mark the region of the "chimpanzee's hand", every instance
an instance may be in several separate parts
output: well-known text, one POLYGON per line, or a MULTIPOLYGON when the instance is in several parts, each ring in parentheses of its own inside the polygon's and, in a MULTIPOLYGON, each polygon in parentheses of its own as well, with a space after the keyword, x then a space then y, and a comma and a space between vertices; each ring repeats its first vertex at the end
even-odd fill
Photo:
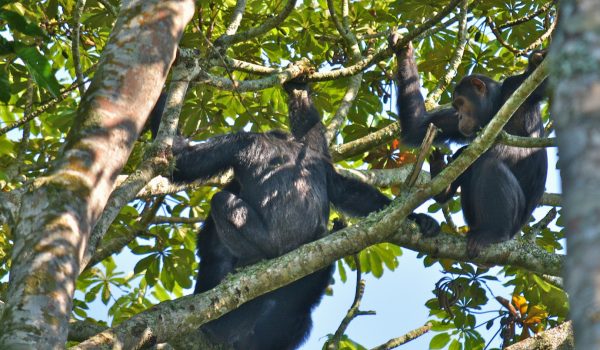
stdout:
POLYGON ((412 42, 409 42, 406 46, 402 47, 398 47, 398 44, 402 37, 397 31, 393 31, 388 38, 389 47, 399 56, 405 57, 414 55, 413 54, 413 47, 412 42))
POLYGON ((430 170, 431 176, 432 178, 438 175, 446 166, 445 156, 443 152, 436 148, 437 149, 434 149, 429 157, 430 170))
POLYGON ((534 69, 538 67, 545 58, 547 54, 547 49, 543 49, 545 50, 536 50, 532 52, 529 56, 529 63, 530 69, 534 69))

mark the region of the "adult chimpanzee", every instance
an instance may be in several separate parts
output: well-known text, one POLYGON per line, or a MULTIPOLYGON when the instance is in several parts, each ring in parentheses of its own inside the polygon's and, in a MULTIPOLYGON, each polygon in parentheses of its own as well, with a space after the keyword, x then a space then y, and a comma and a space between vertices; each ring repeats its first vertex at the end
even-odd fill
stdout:
MULTIPOLYGON (((211 212, 198 236, 198 251, 200 263, 195 292, 200 293, 215 287, 225 276, 236 268, 254 263, 260 260, 277 257, 326 234, 330 208, 330 203, 350 215, 364 216, 385 206, 391 201, 376 189, 355 179, 347 178, 336 173, 331 161, 320 115, 312 103, 307 83, 291 82, 283 86, 288 94, 290 134, 279 131, 264 133, 242 132, 214 137, 205 142, 192 145, 183 137, 177 136, 172 147, 177 163, 172 177, 176 181, 189 181, 208 178, 229 169, 234 170, 234 180, 221 191, 214 195, 211 201, 211 212)), ((202 327, 215 341, 230 345, 236 349, 293 349, 303 341, 311 327, 310 312, 319 302, 332 274, 333 265, 255 299, 216 320, 208 323, 202 327)), ((424 232, 435 235, 440 229, 435 219, 423 214, 411 214, 409 218, 415 220, 424 232)), ((156 133, 165 101, 161 98, 151 117, 153 133, 156 133)))
MULTIPOLYGON (((464 218, 469 226, 467 249, 469 256, 475 257, 483 246, 511 239, 528 221, 533 211, 538 204, 544 191, 547 169, 547 155, 544 149, 534 148, 521 148, 497 144, 487 151, 444 191, 434 198, 445 203, 461 186, 461 201, 464 218)), ((501 83, 482 75, 470 75, 463 78, 453 92, 453 107, 427 114, 420 91, 419 78, 411 44, 404 48, 395 48, 398 62, 398 112, 402 127, 402 138, 406 144, 416 145, 421 142, 430 122, 442 130, 436 140, 443 141, 465 142, 474 138, 477 131, 486 125, 509 97, 543 60, 545 54, 537 51, 530 56, 528 69, 522 74, 507 78, 501 83)), ((543 97, 543 87, 539 87, 529 96, 503 129, 513 135, 532 137, 542 137, 544 133, 540 112, 539 103, 543 97)), ((446 164, 441 153, 435 151, 430 162, 432 177, 442 171, 446 164)), ((397 36, 392 36, 389 41, 394 48, 397 41, 397 36)), ((453 156, 454 159, 464 148, 460 148, 453 156)))

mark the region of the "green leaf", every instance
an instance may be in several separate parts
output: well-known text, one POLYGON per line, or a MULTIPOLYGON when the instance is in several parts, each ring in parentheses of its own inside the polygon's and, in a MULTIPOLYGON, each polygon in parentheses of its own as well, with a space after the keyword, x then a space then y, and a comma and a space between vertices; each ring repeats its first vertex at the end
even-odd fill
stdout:
POLYGON ((338 272, 340 276, 341 281, 345 283, 347 280, 347 276, 346 271, 343 264, 342 259, 341 259, 337 261, 338 272))
POLYGON ((143 258, 139 261, 137 263, 134 268, 134 273, 138 274, 139 273, 144 272, 142 271, 147 270, 150 265, 155 258, 155 255, 150 255, 148 256, 143 258))
POLYGON ((453 339, 449 347, 448 346, 448 350, 462 350, 462 345, 457 339, 453 339))
POLYGON ((374 249, 369 249, 369 251, 367 254, 369 258, 371 270, 372 274, 377 278, 379 278, 383 275, 383 271, 381 259, 380 259, 379 255, 374 252, 374 249))
POLYGON ((6 55, 14 53, 14 42, 6 39, 4 37, 0 36, 0 55, 6 55))
POLYGON ((10 94, 10 85, 7 74, 4 70, 0 69, 0 101, 6 103, 10 100, 11 95, 10 94))
POLYGON ((61 85, 57 81, 53 71, 49 62, 44 56, 40 54, 36 48, 23 45, 22 43, 16 42, 15 45, 15 50, 18 57, 22 59, 36 83, 49 91, 54 97, 58 97, 60 94, 61 85))
POLYGON ((430 349, 434 350, 437 349, 442 349, 447 345, 450 340, 450 335, 447 333, 442 333, 438 334, 432 338, 429 345, 430 349))
POLYGON ((168 293, 165 288, 163 288, 160 284, 156 284, 155 286, 152 294, 160 301, 170 300, 171 299, 168 293))
POLYGON ((31 36, 35 36, 44 37, 45 35, 44 31, 40 29, 37 25, 28 22, 23 16, 18 13, 8 10, 0 9, 0 18, 7 22, 10 28, 15 31, 31 36))
POLYGON ((0 136, 0 155, 7 155, 11 157, 15 157, 14 143, 4 135, 0 136))

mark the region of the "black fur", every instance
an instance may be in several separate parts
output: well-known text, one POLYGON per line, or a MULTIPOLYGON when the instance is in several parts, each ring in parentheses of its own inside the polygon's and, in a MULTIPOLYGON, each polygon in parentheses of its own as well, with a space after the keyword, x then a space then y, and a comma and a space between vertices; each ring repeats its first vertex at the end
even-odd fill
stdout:
MULTIPOLYGON (((303 83, 286 83, 285 89, 289 96, 289 121, 291 134, 275 131, 264 133, 242 132, 214 137, 205 142, 192 145, 183 137, 177 136, 172 150, 176 158, 176 167, 172 176, 175 181, 189 181, 208 178, 229 169, 234 170, 234 180, 211 199, 211 212, 198 236, 198 253, 201 260, 194 293, 201 293, 214 287, 229 273, 238 267, 249 265, 263 259, 278 257, 304 244, 318 239, 327 233, 330 204, 353 216, 365 216, 386 206, 391 201, 376 189, 362 182, 339 175, 334 169, 329 154, 321 117, 311 101, 308 86, 303 83)), ((303 342, 311 327, 311 311, 319 303, 334 271, 332 265, 273 292, 266 294, 203 326, 204 330, 217 342, 231 345, 236 349, 279 350, 296 348, 303 342)), ((155 135, 161 117, 164 99, 160 99, 152 116, 152 127, 155 135)))
MULTIPOLYGON (((456 192, 457 188, 461 187, 461 200, 464 217, 470 229, 468 236, 468 252, 471 257, 476 256, 481 248, 489 244, 509 240, 527 223, 534 209, 539 203, 544 190, 547 171, 547 155, 545 149, 513 147, 499 144, 495 144, 442 193, 435 197, 437 201, 448 201, 456 192)), ((430 114, 425 111, 424 101, 420 92, 419 77, 411 46, 397 51, 398 67, 398 108, 404 142, 411 145, 418 145, 422 140, 429 123, 433 123, 442 130, 435 139, 440 142, 449 141, 464 143, 474 138, 474 134, 466 136, 459 130, 459 117, 456 108, 443 109, 430 114)), ((474 108, 473 117, 481 127, 487 124, 504 103, 543 59, 543 54, 535 53, 530 57, 530 65, 525 73, 510 77, 500 83, 482 75, 466 76, 455 88, 453 100, 461 99, 474 108), (483 82, 485 94, 478 91, 472 83, 473 78, 483 82)), ((524 102, 504 128, 509 134, 531 137, 542 137, 544 132, 539 105, 545 88, 541 86, 524 102)), ((439 173, 446 164, 438 155, 431 161, 432 175, 439 173)), ((452 157, 454 158, 461 152, 462 148, 452 157)))

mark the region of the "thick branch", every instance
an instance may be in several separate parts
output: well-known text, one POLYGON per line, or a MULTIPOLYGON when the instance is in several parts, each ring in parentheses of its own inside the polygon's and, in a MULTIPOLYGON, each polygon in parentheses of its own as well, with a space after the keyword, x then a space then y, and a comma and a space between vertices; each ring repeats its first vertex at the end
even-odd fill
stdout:
POLYGON ((542 350, 571 350, 575 349, 574 338, 573 336, 572 321, 567 321, 558 326, 545 331, 541 333, 536 334, 530 338, 523 340, 508 347, 504 350, 532 350, 537 349, 542 350))
POLYGON ((230 24, 228 26, 224 34, 228 36, 234 35, 237 31, 241 23, 242 18, 246 7, 246 0, 238 0, 231 16, 230 24))
MULTIPOLYGON (((111 345, 118 341, 125 348, 137 348, 150 339, 161 342, 182 333, 192 331, 204 323, 219 316, 243 303, 269 291, 280 287, 329 264, 336 259, 358 252, 366 247, 379 242, 381 238, 395 231, 392 242, 402 242, 408 248, 435 251, 440 258, 446 257, 466 261, 466 239, 450 235, 441 235, 437 238, 425 239, 416 230, 416 225, 412 223, 405 223, 398 232, 392 228, 398 223, 390 217, 395 217, 397 213, 409 212, 405 206, 393 205, 383 211, 372 215, 354 226, 337 232, 318 241, 305 245, 294 251, 281 257, 246 268, 239 273, 229 277, 217 287, 200 295, 190 295, 174 301, 164 302, 79 345, 76 349, 88 349, 111 345), (135 334, 145 334, 142 339, 135 334)), ((563 260, 561 256, 551 254, 533 245, 515 241, 511 241, 484 249, 475 262, 490 264, 506 264, 526 268, 538 273, 555 274, 560 273, 563 260)))
POLYGON ((153 0, 133 1, 124 6, 108 42, 103 51, 103 58, 92 83, 82 98, 75 123, 69 133, 63 149, 47 176, 37 179, 36 188, 24 194, 15 231, 9 285, 6 294, 6 307, 0 320, 0 348, 7 349, 44 347, 49 348, 63 348, 66 341, 76 281, 84 252, 92 229, 103 210, 116 177, 125 163, 152 107, 154 101, 158 96, 175 55, 177 44, 185 26, 193 14, 193 0, 153 0))
MULTIPOLYGON (((168 164, 164 156, 172 144, 177 126, 178 118, 189 83, 188 76, 188 70, 178 64, 173 70, 173 81, 170 87, 169 95, 161 127, 154 143, 145 153, 140 167, 113 191, 101 216, 94 228, 86 251, 81 263, 81 272, 86 268, 95 252, 98 244, 122 208, 137 195, 139 191, 146 186, 151 179, 168 168, 168 164)), ((95 259, 95 263, 101 260, 95 259)))
POLYGON ((414 250, 421 253, 426 253, 436 258, 445 259, 451 259, 459 261, 469 261, 487 265, 499 265, 503 266, 508 265, 525 269, 529 271, 548 274, 556 276, 562 274, 561 269, 564 263, 564 256, 549 253, 545 250, 532 243, 525 240, 513 240, 493 245, 484 250, 475 260, 470 260, 466 255, 466 240, 462 237, 449 234, 441 234, 434 238, 425 239, 418 235, 414 235, 396 234, 388 241, 400 246, 414 250))
POLYGON ((551 147, 556 147, 556 138, 549 138, 527 137, 517 136, 509 134, 503 130, 499 135, 498 142, 506 145, 518 147, 528 148, 551 147))
POLYGON ((77 341, 81 342, 107 329, 107 327, 103 326, 87 321, 71 321, 69 324, 68 340, 73 341, 77 341))
POLYGON ((335 161, 343 160, 363 153, 369 150, 392 140, 399 135, 401 128, 399 122, 395 122, 379 130, 359 139, 340 145, 333 146, 330 150, 332 158, 335 161))

